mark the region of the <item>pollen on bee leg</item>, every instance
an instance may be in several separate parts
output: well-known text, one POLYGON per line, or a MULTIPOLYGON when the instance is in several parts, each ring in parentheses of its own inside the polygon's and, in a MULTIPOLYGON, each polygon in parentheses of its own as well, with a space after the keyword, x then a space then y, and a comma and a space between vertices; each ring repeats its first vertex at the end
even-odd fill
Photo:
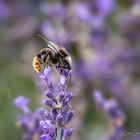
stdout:
POLYGON ((33 63, 36 65, 40 65, 40 63, 38 62, 33 63))

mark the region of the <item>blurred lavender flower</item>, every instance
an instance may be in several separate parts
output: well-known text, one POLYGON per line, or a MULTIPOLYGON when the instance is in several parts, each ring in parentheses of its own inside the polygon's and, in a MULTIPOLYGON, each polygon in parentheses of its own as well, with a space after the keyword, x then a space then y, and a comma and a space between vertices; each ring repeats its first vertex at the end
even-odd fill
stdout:
POLYGON ((101 1, 96 0, 96 5, 98 10, 101 15, 106 16, 115 9, 116 5, 115 2, 115 0, 99 0, 101 1))
POLYGON ((52 40, 58 44, 59 44, 63 45, 67 43, 69 36, 69 35, 66 30, 64 26, 64 21, 66 18, 66 12, 67 14, 65 7, 60 3, 51 3, 51 4, 47 2, 44 2, 40 4, 40 10, 48 17, 47 20, 43 21, 43 23, 41 25, 40 29, 43 35, 45 36, 51 40, 52 40))
POLYGON ((48 21, 49 20, 45 20, 41 25, 40 29, 43 35, 50 39, 51 40, 52 40, 58 44, 64 45, 65 44, 69 41, 69 35, 65 29, 63 24, 61 22, 57 24, 57 23, 50 20, 48 21), (55 25, 56 24, 58 25, 55 25))
POLYGON ((51 4, 47 2, 43 2, 39 5, 41 6, 39 7, 42 12, 46 15, 51 18, 55 18, 53 19, 57 18, 61 19, 59 18, 63 19, 65 17, 66 13, 65 8, 62 4, 62 3, 57 2, 59 3, 51 3, 51 4))
POLYGON ((28 105, 29 101, 29 100, 22 96, 17 97, 14 101, 14 104, 16 108, 21 109, 24 113, 28 113, 29 111, 28 105))
MULTIPOLYGON (((132 7, 134 8, 130 10, 132 11, 129 11, 125 12, 120 15, 119 16, 117 22, 118 20, 118 26, 119 24, 120 31, 122 35, 128 42, 132 43, 136 44, 135 43, 139 42, 140 36, 138 31, 140 28, 140 11, 138 11, 134 9, 136 7, 132 7)), ((140 5, 137 4, 138 7, 139 5, 138 10, 139 8, 140 10, 139 6, 140 7, 140 5)))
POLYGON ((92 16, 90 11, 89 6, 86 2, 82 2, 84 3, 80 2, 82 3, 77 4, 75 9, 76 11, 75 12, 77 16, 81 21, 90 22, 91 16, 92 16))
POLYGON ((1 9, 0 16, 0 20, 7 20, 7 19, 10 15, 10 9, 9 8, 4 1, 0 1, 0 11, 1 9))
MULTIPOLYGON (((42 140, 57 140, 55 139, 62 140, 69 140, 73 132, 73 128, 67 129, 66 130, 66 125, 71 121, 74 115, 74 113, 71 109, 70 102, 74 96, 73 93, 69 92, 68 93, 66 89, 67 87, 67 81, 70 74, 70 72, 66 70, 66 71, 60 73, 60 79, 58 84, 53 84, 50 78, 47 78, 51 76, 50 75, 49 71, 50 67, 48 68, 46 68, 44 72, 40 75, 40 78, 43 78, 47 83, 48 90, 45 93, 46 97, 47 97, 44 102, 50 109, 50 111, 47 111, 44 113, 45 119, 40 122, 40 125, 43 131, 43 133, 41 137, 42 140)), ((59 72, 59 69, 58 70, 59 72)))
POLYGON ((124 114, 120 108, 119 107, 118 102, 114 99, 112 99, 106 100, 103 96, 100 91, 97 90, 93 92, 93 94, 96 104, 99 108, 103 109, 107 115, 109 119, 111 127, 111 134, 110 132, 108 139, 106 140, 121 140, 123 132, 123 127, 125 118, 124 114))
POLYGON ((29 100, 26 98, 22 96, 17 97, 14 101, 14 104, 16 108, 20 109, 24 112, 22 114, 18 115, 17 120, 17 126, 18 126, 22 128, 23 128, 24 132, 23 139, 26 140, 39 140, 41 133, 42 130, 41 129, 39 123, 40 125, 40 120, 42 120, 44 115, 44 111, 46 111, 42 108, 37 109, 34 113, 30 112, 29 108, 28 107, 29 100))

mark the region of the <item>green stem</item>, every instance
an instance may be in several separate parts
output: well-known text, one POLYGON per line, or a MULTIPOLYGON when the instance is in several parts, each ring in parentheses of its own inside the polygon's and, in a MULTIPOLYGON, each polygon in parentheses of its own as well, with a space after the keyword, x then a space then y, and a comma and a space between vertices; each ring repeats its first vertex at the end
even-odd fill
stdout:
POLYGON ((58 125, 57 130, 57 140, 61 140, 60 137, 60 127, 58 125))

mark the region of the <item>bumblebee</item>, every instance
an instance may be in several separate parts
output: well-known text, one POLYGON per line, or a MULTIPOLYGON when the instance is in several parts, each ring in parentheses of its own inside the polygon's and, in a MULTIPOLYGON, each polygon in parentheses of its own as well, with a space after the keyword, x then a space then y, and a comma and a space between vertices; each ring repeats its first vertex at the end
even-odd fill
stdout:
POLYGON ((69 54, 66 50, 65 48, 60 48, 54 43, 41 36, 40 37, 47 43, 47 47, 42 49, 33 59, 33 66, 34 70, 38 73, 42 72, 45 68, 49 66, 52 67, 58 68, 60 71, 61 72, 62 72, 67 69, 67 70, 71 70, 72 69, 71 58, 69 54))

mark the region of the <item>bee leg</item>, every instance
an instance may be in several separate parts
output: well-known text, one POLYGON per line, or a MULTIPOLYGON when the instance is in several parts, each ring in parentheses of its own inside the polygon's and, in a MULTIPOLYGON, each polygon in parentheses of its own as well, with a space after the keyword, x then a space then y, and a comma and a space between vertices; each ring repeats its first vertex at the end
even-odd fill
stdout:
POLYGON ((72 76, 71 73, 70 73, 67 80, 67 86, 69 86, 70 85, 71 77, 72 76))
POLYGON ((44 57, 44 62, 47 67, 50 66, 51 66, 52 60, 52 55, 53 55, 51 51, 47 52, 49 53, 44 57))

